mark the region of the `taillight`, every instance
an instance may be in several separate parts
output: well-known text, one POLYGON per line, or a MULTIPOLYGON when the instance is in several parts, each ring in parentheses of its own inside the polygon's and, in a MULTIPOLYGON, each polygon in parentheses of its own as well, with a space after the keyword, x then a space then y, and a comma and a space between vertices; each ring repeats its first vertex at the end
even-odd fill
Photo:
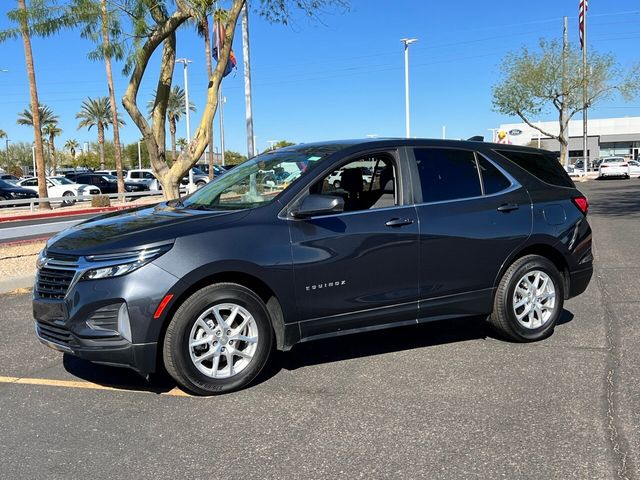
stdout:
POLYGON ((583 196, 573 197, 572 200, 573 202, 581 212, 585 215, 588 213, 589 205, 588 199, 583 196))
POLYGON ((620 165, 623 167, 628 167, 628 164, 624 163, 620 165))
POLYGON ((601 165, 600 169, 601 168, 606 168, 609 166, 607 165, 601 165))

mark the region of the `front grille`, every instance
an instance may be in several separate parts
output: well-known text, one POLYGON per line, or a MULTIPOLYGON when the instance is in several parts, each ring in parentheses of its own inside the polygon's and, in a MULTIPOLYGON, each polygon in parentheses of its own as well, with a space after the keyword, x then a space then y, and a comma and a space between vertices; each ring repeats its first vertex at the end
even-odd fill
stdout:
POLYGON ((39 269, 36 278, 36 284, 35 291, 36 295, 42 298, 56 299, 60 299, 64 298, 76 273, 77 264, 78 258, 71 255, 47 253, 47 257, 43 263, 43 267, 39 269))
POLYGON ((37 325, 39 334, 43 339, 59 344, 66 345, 68 346, 71 340, 71 335, 69 331, 65 328, 58 325, 53 324, 39 321, 37 321, 37 325))

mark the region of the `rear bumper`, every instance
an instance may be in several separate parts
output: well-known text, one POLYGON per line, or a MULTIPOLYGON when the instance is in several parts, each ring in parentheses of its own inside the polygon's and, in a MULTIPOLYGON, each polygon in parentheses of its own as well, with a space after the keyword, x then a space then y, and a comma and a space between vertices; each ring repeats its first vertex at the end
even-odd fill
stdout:
POLYGON ((628 176, 629 174, 629 170, 624 168, 609 168, 602 170, 599 172, 599 176, 602 177, 617 177, 628 176))
POLYGON ((569 278, 569 286, 570 286, 567 298, 572 298, 577 296, 583 293, 587 288, 589 284, 593 274, 593 266, 589 266, 589 267, 579 270, 570 273, 569 278))

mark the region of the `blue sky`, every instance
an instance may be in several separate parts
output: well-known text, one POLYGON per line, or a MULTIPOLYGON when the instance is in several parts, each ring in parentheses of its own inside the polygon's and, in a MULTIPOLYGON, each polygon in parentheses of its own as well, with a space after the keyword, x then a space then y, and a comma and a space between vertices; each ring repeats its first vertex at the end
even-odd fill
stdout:
MULTIPOLYGON (((351 0, 350 9, 325 12, 317 22, 297 15, 290 26, 273 25, 253 14, 251 18, 251 51, 256 142, 261 152, 271 140, 285 139, 297 142, 371 136, 404 136, 404 81, 402 37, 415 37, 420 40, 410 49, 411 81, 412 136, 440 137, 445 124, 448 138, 464 138, 477 134, 488 135, 487 129, 512 120, 491 111, 491 87, 499 79, 498 66, 503 55, 524 45, 535 47, 540 37, 561 39, 563 14, 570 17, 570 41, 577 42, 578 0, 539 0, 535 2, 483 2, 467 0, 434 1, 430 0, 351 0)), ((33 45, 40 100, 60 115, 61 143, 72 137, 79 141, 95 141, 95 131, 78 130, 75 115, 85 97, 107 96, 104 65, 86 60, 91 45, 72 30, 48 39, 35 39, 33 45)), ((640 6, 636 0, 591 0, 589 15, 589 44, 600 51, 613 52, 624 67, 640 61, 640 6)), ((10 41, 0 45, 0 68, 10 70, 0 74, 0 128, 6 131, 11 141, 33 141, 29 128, 16 125, 16 115, 30 103, 21 41, 10 41)), ((239 25, 234 48, 241 67, 224 80, 226 148, 246 153, 241 39, 239 25)), ((190 96, 198 108, 190 123, 196 124, 203 109, 206 88, 205 61, 202 41, 189 26, 178 33, 178 56, 193 59, 189 69, 190 96)), ((615 100, 592 111, 594 117, 640 116, 640 98, 627 105, 615 100)), ((140 105, 151 98, 158 68, 155 62, 151 64, 140 92, 140 105)), ((122 132, 123 142, 137 141, 140 134, 125 114, 127 125, 122 132)), ((121 96, 128 82, 117 66, 116 92, 121 96)), ((7 27, 6 10, 15 3, 5 0, 0 8, 0 28, 7 27)), ((183 86, 182 65, 175 69, 174 83, 183 86)), ((177 135, 185 137, 185 124, 180 122, 177 135)), ((217 116, 215 145, 219 147, 217 116)))

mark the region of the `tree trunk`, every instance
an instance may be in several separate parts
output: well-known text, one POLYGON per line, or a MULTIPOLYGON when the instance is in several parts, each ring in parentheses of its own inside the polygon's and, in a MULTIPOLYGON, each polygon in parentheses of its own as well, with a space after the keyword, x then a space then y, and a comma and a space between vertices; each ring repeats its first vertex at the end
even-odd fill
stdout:
POLYGON ((118 193, 125 193, 125 187, 123 175, 121 148, 119 132, 119 123, 113 78, 111 60, 109 52, 108 18, 106 0, 100 0, 101 6, 103 47, 105 52, 105 66, 107 78, 112 118, 113 122, 113 131, 115 154, 115 164, 117 176, 118 193))
MULTIPOLYGON (((28 18, 26 10, 25 0, 18 0, 18 7, 21 12, 20 21, 20 27, 22 36, 29 83, 31 111, 33 112, 33 122, 35 146, 35 154, 38 183, 38 194, 40 198, 44 198, 48 197, 46 181, 46 177, 44 157, 44 151, 42 138, 41 125, 39 114, 39 104, 32 49, 29 35, 28 18)), ((39 209, 51 209, 49 201, 39 201, 39 209)))
POLYGON ((56 176, 57 160, 55 146, 55 137, 54 135, 50 135, 49 140, 51 151, 51 160, 52 176, 56 176))
POLYGON ((99 156, 100 162, 100 169, 103 170, 105 169, 105 154, 104 150, 105 136, 104 126, 102 123, 98 123, 97 129, 98 129, 99 156))
MULTIPOLYGON (((201 19, 202 29, 204 36, 205 52, 208 78, 211 79, 213 72, 211 57, 211 47, 209 23, 209 19, 206 15, 201 19)), ((209 171, 208 176, 210 180, 213 180, 215 174, 214 169, 213 154, 214 156, 214 138, 213 123, 212 121, 209 140, 209 154, 208 161, 209 171)))

